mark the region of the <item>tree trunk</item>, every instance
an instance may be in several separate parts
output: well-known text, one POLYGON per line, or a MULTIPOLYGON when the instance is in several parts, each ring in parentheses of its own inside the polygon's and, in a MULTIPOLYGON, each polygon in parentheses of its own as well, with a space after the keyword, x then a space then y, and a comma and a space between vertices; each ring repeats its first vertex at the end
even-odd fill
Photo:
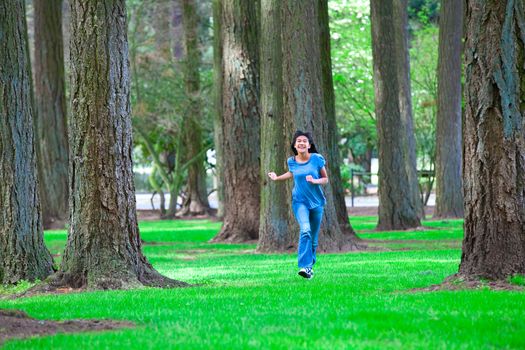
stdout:
POLYGON ((180 62, 184 57, 184 36, 185 38, 183 23, 183 9, 182 0, 172 0, 172 4, 173 8, 172 13, 172 21, 171 25, 172 31, 172 44, 173 56, 176 62, 180 62))
POLYGON ((282 66, 281 25, 281 0, 261 0, 261 44, 260 59, 261 63, 260 72, 261 94, 261 176, 262 182, 261 191, 259 239, 257 248, 258 252, 284 251, 297 246, 297 237, 290 203, 292 182, 271 182, 266 174, 271 170, 281 174, 287 171, 287 138, 284 132, 283 97, 282 66))
POLYGON ((135 208, 135 192, 132 169, 132 133, 130 103, 130 81, 125 6, 123 0, 116 0, 110 3, 100 0, 89 1, 73 0, 69 3, 71 7, 71 119, 69 125, 71 154, 69 166, 70 202, 70 225, 68 239, 60 269, 50 283, 54 286, 86 287, 92 289, 132 288, 143 285, 154 286, 174 286, 183 284, 162 276, 154 269, 142 253, 135 208))
POLYGON ((151 24, 155 32, 154 38, 157 57, 161 57, 164 62, 169 61, 172 56, 171 51, 171 27, 170 23, 172 19, 171 11, 173 6, 170 0, 158 0, 153 2, 151 8, 151 12, 149 16, 152 19, 151 24))
POLYGON ((212 6, 213 12, 213 38, 214 92, 214 111, 215 115, 214 122, 214 133, 215 165, 215 175, 217 179, 217 199, 218 203, 217 214, 216 214, 218 218, 222 218, 224 214, 223 202, 224 198, 224 188, 221 179, 223 178, 222 173, 222 144, 221 140, 223 139, 222 130, 223 119, 222 118, 222 79, 223 75, 222 64, 221 15, 221 0, 213 0, 212 6))
POLYGON ((466 276, 502 279, 510 275, 525 273, 525 138, 524 130, 525 96, 525 0, 516 0, 487 2, 478 0, 470 0, 467 6, 467 25, 465 58, 466 68, 466 103, 465 108, 463 177, 465 201, 465 215, 463 249, 459 273, 466 276))
POLYGON ((52 259, 43 242, 42 221, 37 178, 36 154, 33 130, 33 110, 31 74, 24 3, 22 0, 0 2, 0 88, 0 119, 2 123, 0 130, 0 173, 2 177, 0 184, 0 283, 9 284, 25 280, 43 279, 52 273, 52 259))
POLYGON ((184 71, 185 89, 188 105, 184 122, 185 146, 186 151, 185 155, 188 161, 198 156, 198 159, 189 166, 186 187, 187 194, 179 215, 200 215, 209 213, 210 209, 207 194, 206 184, 205 155, 201 152, 203 147, 203 142, 201 128, 201 109, 200 86, 200 56, 197 31, 198 23, 198 15, 194 0, 183 0, 183 19, 185 38, 184 42, 185 46, 186 56, 184 66, 184 71))
POLYGON ((62 9, 61 0, 34 1, 35 23, 35 105, 36 109, 35 120, 35 132, 38 155, 40 190, 44 223, 45 227, 57 220, 66 220, 68 215, 68 151, 65 88, 63 46, 61 19, 62 9))
MULTIPOLYGON (((296 129, 311 131, 317 148, 330 162, 338 156, 328 153, 333 152, 333 141, 335 137, 330 135, 332 124, 326 116, 326 107, 330 102, 324 100, 326 94, 323 90, 329 82, 326 76, 326 67, 323 72, 321 59, 327 59, 327 54, 321 56, 321 43, 325 40, 319 25, 320 22, 327 23, 320 18, 319 5, 316 1, 300 1, 288 0, 283 2, 283 13, 287 16, 282 25, 283 80, 284 97, 283 112, 285 120, 285 125, 284 129, 287 136, 287 144, 291 142, 292 133, 296 129)), ((338 211, 332 185, 328 185, 323 188, 327 199, 319 241, 319 251, 337 251, 355 249, 357 244, 352 230, 342 230, 338 211)), ((337 175, 329 174, 330 181, 338 181, 337 175)), ((335 165, 327 165, 329 172, 335 165)), ((294 233, 297 242, 298 229, 294 233)), ((325 43, 322 50, 327 49, 325 43)))
POLYGON ((339 136, 336 120, 335 103, 335 98, 332 74, 329 19, 328 0, 318 0, 319 10, 320 45, 322 77, 322 87, 323 99, 325 106, 325 116, 327 124, 327 133, 328 137, 327 142, 328 149, 327 158, 327 168, 330 174, 330 183, 334 197, 334 202, 339 223, 342 231, 357 239, 357 237, 349 221, 345 198, 344 189, 339 166, 342 162, 338 146, 339 136))
POLYGON ((461 130, 462 116, 461 73, 461 62, 463 19, 463 1, 451 0, 442 0, 441 5, 439 39, 438 77, 438 98, 436 134, 436 207, 434 218, 463 217, 463 196, 461 176, 462 146, 461 130))
POLYGON ((379 157, 379 215, 378 230, 406 229, 419 227, 423 209, 419 193, 416 166, 415 144, 411 108, 407 34, 407 0, 371 0, 371 14, 374 72, 375 106, 376 110, 379 157))
POLYGON ((223 141, 222 145, 223 155, 222 169, 224 192, 224 217, 222 229, 213 241, 241 242, 258 238, 260 198, 260 166, 259 162, 260 150, 260 121, 258 101, 259 90, 258 63, 258 49, 256 11, 257 1, 232 0, 223 2, 221 27, 223 75, 222 82, 223 99, 222 106, 223 123, 222 128, 223 141))

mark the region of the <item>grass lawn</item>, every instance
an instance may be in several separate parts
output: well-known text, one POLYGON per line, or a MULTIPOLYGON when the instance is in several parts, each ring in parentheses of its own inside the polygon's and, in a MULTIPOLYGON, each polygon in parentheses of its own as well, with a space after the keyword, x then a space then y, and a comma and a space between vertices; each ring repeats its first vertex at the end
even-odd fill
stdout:
MULTIPOLYGON (((459 220, 425 222, 426 229, 408 232, 372 232, 377 219, 373 217, 355 217, 350 219, 361 237, 376 246, 390 249, 390 251, 320 255, 314 280, 305 280, 297 275, 296 256, 292 254, 254 254, 255 245, 231 245, 206 243, 219 229, 220 223, 205 221, 169 221, 140 223, 142 238, 149 243, 144 246, 144 252, 160 272, 173 278, 200 285, 192 288, 165 290, 151 288, 127 291, 106 291, 33 297, 14 300, 0 300, 0 308, 22 309, 35 318, 59 320, 85 318, 130 320, 139 325, 134 329, 97 333, 67 334, 6 342, 5 349, 122 349, 223 348, 291 349, 295 348, 352 349, 525 349, 525 292, 479 290, 426 292, 409 292, 414 288, 424 287, 441 282, 446 277, 457 272, 461 252, 462 224, 459 220)), ((53 254, 61 253, 66 239, 66 231, 48 231, 44 238, 53 254)))

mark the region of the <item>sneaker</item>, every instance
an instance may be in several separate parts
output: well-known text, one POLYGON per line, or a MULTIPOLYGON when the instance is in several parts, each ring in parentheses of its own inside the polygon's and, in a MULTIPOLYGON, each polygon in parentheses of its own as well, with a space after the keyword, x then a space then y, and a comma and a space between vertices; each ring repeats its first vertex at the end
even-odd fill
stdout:
POLYGON ((301 268, 298 273, 301 276, 307 279, 311 279, 313 276, 313 272, 311 268, 301 268))

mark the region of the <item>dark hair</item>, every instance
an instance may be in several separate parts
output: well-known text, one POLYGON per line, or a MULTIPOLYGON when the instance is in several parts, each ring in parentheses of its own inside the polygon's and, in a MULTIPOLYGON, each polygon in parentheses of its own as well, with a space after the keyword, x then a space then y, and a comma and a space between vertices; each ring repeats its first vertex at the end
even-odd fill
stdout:
POLYGON ((312 136, 310 132, 304 132, 300 130, 297 130, 294 135, 292 140, 291 147, 292 150, 295 155, 299 154, 298 153, 294 146, 295 146, 296 140, 299 136, 306 136, 310 144, 310 149, 307 151, 310 153, 318 153, 314 144, 312 136))

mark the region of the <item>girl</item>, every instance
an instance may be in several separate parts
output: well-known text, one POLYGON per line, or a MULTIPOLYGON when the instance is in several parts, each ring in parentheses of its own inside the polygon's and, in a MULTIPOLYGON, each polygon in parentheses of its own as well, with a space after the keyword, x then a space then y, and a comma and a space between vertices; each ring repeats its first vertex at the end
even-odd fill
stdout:
POLYGON ((316 250, 318 243, 318 236, 324 208, 326 200, 320 185, 328 184, 328 179, 323 156, 317 153, 311 134, 308 132, 296 131, 291 146, 293 153, 296 155, 288 158, 287 162, 289 171, 279 176, 272 172, 267 173, 271 180, 278 181, 294 178, 294 186, 292 194, 292 206, 295 217, 300 227, 300 234, 298 250, 298 259, 299 275, 305 278, 309 279, 313 277, 313 266, 316 261, 316 250))

